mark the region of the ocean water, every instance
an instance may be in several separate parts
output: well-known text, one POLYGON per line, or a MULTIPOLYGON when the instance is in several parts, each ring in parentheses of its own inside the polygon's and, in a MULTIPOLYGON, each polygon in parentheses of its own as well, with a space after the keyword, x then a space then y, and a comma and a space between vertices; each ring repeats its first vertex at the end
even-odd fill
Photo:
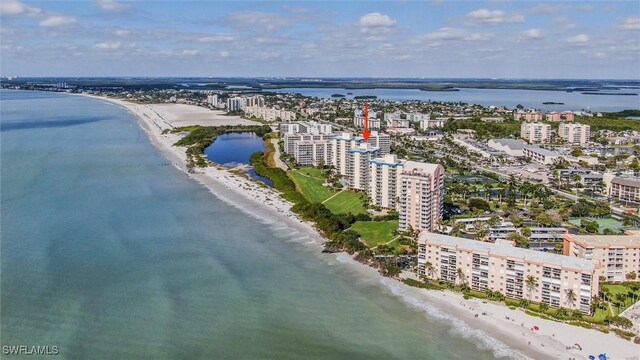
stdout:
POLYGON ((50 93, 2 91, 0 97, 1 190, 0 194, 1 278, 1 318, 0 329, 2 345, 59 346, 60 359, 489 359, 509 353, 509 349, 427 304, 410 297, 396 283, 361 274, 342 257, 321 253, 305 234, 296 233, 282 224, 265 222, 219 199, 163 159, 129 113, 119 107, 94 99, 50 93))
MULTIPOLYGON (((293 92, 313 97, 330 98, 332 94, 339 93, 345 95, 350 92, 347 98, 353 98, 353 96, 374 95, 382 100, 397 101, 406 101, 410 100, 452 102, 461 102, 486 106, 506 106, 514 109, 519 103, 527 108, 534 108, 546 111, 575 111, 586 110, 606 112, 613 112, 628 109, 640 109, 640 96, 602 95, 588 95, 575 92, 535 90, 482 89, 462 88, 457 91, 422 91, 418 89, 356 89, 352 90, 324 88, 285 88, 272 91, 281 92, 293 92), (545 105, 544 102, 560 102, 564 105, 545 105)), ((620 92, 639 93, 638 89, 624 89, 620 92)), ((613 93, 617 91, 606 91, 613 93)))

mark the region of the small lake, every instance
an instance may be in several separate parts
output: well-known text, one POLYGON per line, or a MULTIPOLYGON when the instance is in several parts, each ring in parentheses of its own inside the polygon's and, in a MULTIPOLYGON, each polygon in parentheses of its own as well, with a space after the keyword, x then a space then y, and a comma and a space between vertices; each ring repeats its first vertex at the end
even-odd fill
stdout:
MULTIPOLYGON (((252 132, 244 132, 242 133, 231 133, 218 136, 214 142, 204 150, 205 156, 211 161, 218 164, 229 167, 234 167, 242 165, 248 165, 252 154, 259 151, 264 151, 263 139, 252 132)), ((273 186, 271 180, 256 174, 254 169, 250 168, 246 173, 251 177, 264 183, 269 186, 273 186)))

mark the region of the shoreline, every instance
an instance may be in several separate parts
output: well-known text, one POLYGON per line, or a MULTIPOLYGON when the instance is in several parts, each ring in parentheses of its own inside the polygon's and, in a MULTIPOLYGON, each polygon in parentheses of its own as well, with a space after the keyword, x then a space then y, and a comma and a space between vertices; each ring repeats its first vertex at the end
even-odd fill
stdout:
MULTIPOLYGON (((429 317, 450 325, 453 333, 475 343, 478 347, 491 350, 496 357, 527 358, 585 359, 590 355, 605 353, 612 359, 640 359, 640 346, 616 336, 527 315, 521 309, 511 310, 505 305, 474 299, 464 300, 462 295, 449 291, 438 291, 414 288, 393 279, 383 277, 376 270, 354 260, 346 253, 333 254, 337 259, 351 269, 377 281, 383 290, 399 298, 409 306, 419 310, 429 317), (578 343, 584 350, 567 350, 565 346, 571 346, 578 343), (539 331, 530 330, 534 325, 540 327, 539 331)), ((138 124, 145 132, 153 146, 179 170, 208 189, 213 195, 248 214, 272 225, 287 225, 294 232, 304 234, 320 248, 324 240, 311 223, 303 221, 290 211, 291 203, 281 198, 277 192, 248 178, 221 167, 196 168, 197 173, 187 173, 185 148, 172 146, 181 137, 176 134, 162 134, 163 129, 172 128, 170 124, 147 104, 138 104, 116 99, 84 94, 76 94, 108 102, 124 108, 135 116, 138 124)))

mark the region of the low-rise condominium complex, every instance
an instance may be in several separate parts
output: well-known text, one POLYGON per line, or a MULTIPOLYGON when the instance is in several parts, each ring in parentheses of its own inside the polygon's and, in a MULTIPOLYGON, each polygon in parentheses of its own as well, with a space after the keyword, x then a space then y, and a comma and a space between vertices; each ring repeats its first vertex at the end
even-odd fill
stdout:
POLYGON ((631 280, 626 277, 633 272, 636 276, 634 280, 638 282, 640 273, 640 235, 584 235, 564 234, 563 255, 573 257, 589 260, 600 266, 602 270, 601 275, 609 282, 621 282, 631 280))
POLYGON ((534 302, 543 303, 556 308, 562 307, 572 310, 577 309, 586 314, 590 314, 592 298, 598 294, 599 286, 598 282, 600 270, 598 265, 588 260, 564 256, 556 254, 514 247, 506 241, 494 244, 428 232, 423 232, 418 239, 418 274, 454 284, 467 284, 471 289, 482 292, 486 290, 497 291, 511 299, 526 299, 534 302))

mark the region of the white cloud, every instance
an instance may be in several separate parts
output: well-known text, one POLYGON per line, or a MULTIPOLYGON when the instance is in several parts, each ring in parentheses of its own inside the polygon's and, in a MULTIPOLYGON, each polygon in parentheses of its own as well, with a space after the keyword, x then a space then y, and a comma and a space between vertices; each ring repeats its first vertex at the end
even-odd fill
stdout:
POLYGON ((477 24, 490 25, 494 25, 510 23, 523 23, 525 20, 524 16, 519 14, 509 14, 500 10, 496 10, 481 9, 470 12, 466 15, 467 19, 477 24))
POLYGON ((115 29, 111 31, 111 35, 112 34, 116 36, 127 36, 133 34, 133 31, 125 29, 115 29))
POLYGON ((185 49, 183 50, 182 50, 181 54, 187 56, 192 56, 197 55, 201 52, 199 50, 191 49, 185 49))
POLYGON ((97 1, 96 5, 103 10, 107 11, 116 12, 125 12, 131 10, 132 8, 130 5, 121 3, 113 0, 101 0, 97 1))
POLYGON ((589 11, 594 8, 590 5, 566 5, 556 4, 552 5, 542 3, 544 4, 539 4, 532 8, 531 7, 531 12, 535 14, 544 15, 555 15, 561 12, 568 11, 589 11))
POLYGON ((533 28, 522 32, 521 35, 522 38, 532 40, 536 39, 540 39, 543 37, 541 29, 533 28))
POLYGON ((376 12, 370 13, 365 15, 360 18, 359 23, 360 27, 391 27, 396 25, 396 21, 387 15, 376 12))
POLYGON ((225 58, 229 57, 230 54, 229 51, 220 51, 219 54, 220 57, 225 58))
POLYGON ((230 42, 235 40, 235 37, 231 35, 225 34, 212 34, 214 35, 209 35, 203 36, 198 38, 197 41, 201 42, 210 43, 215 43, 230 42))
POLYGON ((444 27, 430 33, 428 33, 422 36, 422 39, 426 40, 439 41, 485 41, 491 39, 494 35, 490 33, 469 33, 463 29, 459 28, 452 28, 444 27))
POLYGON ((640 30, 640 17, 627 17, 617 26, 619 29, 628 30, 640 30))
POLYGON ((100 49, 114 50, 118 49, 122 47, 122 44, 119 42, 101 42, 95 44, 95 48, 100 49))
POLYGON ((589 42, 590 39, 588 35, 584 34, 580 34, 573 36, 566 39, 565 42, 572 44, 583 44, 589 42))
POLYGON ((271 32, 292 26, 294 23, 294 19, 281 14, 253 11, 244 11, 242 12, 237 12, 229 14, 226 19, 228 26, 239 29, 248 30, 252 30, 258 32, 271 32))
POLYGON ((39 25, 43 27, 57 27, 74 25, 77 23, 77 19, 73 16, 59 15, 51 15, 39 22, 39 25))
POLYGON ((43 11, 39 8, 30 6, 16 0, 3 0, 0 4, 0 15, 5 16, 39 16, 43 11))

